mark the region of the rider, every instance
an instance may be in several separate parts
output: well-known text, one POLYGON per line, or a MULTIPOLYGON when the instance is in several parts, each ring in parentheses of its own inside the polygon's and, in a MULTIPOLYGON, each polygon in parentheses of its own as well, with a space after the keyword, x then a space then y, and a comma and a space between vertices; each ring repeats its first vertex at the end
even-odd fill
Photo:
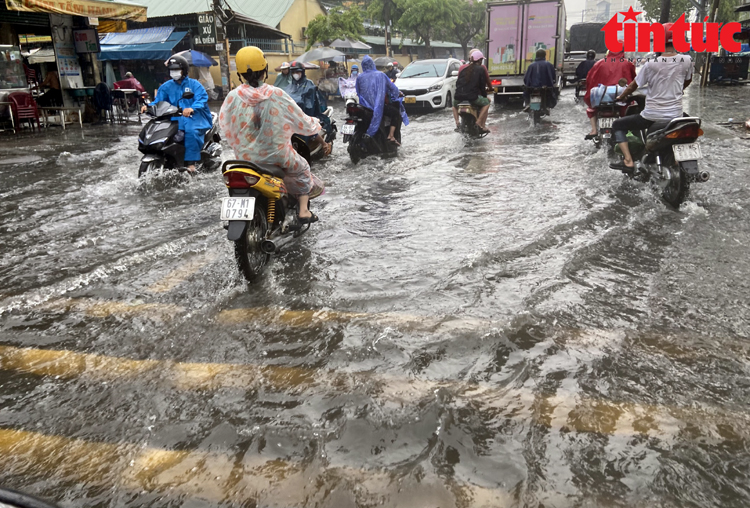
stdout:
POLYGON ((589 49, 586 54, 586 59, 579 64, 576 69, 576 81, 586 80, 589 72, 596 62, 596 53, 593 49, 589 49))
MULTIPOLYGON (((212 126, 211 112, 208 107, 208 94, 200 82, 187 76, 188 72, 188 64, 186 59, 179 55, 174 55, 168 59, 167 65, 171 79, 160 86, 153 103, 164 101, 183 109, 182 116, 178 120, 178 129, 184 134, 185 156, 188 172, 195 174, 195 165, 201 158, 201 150, 204 144, 206 131, 212 126), (183 96, 190 93, 194 94, 192 98, 184 98, 183 96)), ((146 111, 147 106, 145 105, 141 108, 142 113, 146 111)))
POLYGON ((358 77, 356 83, 356 90, 360 104, 373 111, 372 119, 367 131, 367 136, 374 137, 380 128, 382 117, 386 116, 391 120, 388 140, 398 145, 395 135, 396 129, 403 123, 408 126, 409 121, 399 97, 401 92, 384 73, 376 70, 375 62, 367 54, 362 61, 362 72, 358 77))
POLYGON ((536 58, 534 62, 528 66, 524 78, 525 89, 523 93, 523 97, 525 106, 524 111, 528 110, 530 101, 530 92, 527 88, 535 88, 548 87, 547 98, 546 104, 548 109, 555 108, 557 101, 557 91, 553 88, 555 85, 556 73, 554 65, 547 61, 547 50, 539 48, 536 52, 536 58))
POLYGON ((616 100, 623 101, 639 87, 647 86, 645 107, 639 115, 631 115, 616 120, 613 124, 614 137, 623 154, 623 162, 609 164, 611 168, 631 172, 635 166, 630 153, 626 135, 628 131, 647 130, 655 121, 669 121, 683 115, 682 98, 685 89, 692 82, 693 62, 689 55, 678 54, 672 43, 672 22, 664 25, 666 42, 665 51, 662 55, 646 62, 635 79, 616 100))
POLYGON ((586 92, 583 99, 587 106, 587 115, 591 124, 591 130, 589 134, 585 136, 585 139, 594 139, 597 135, 597 110, 591 106, 591 90, 599 85, 612 86, 616 85, 623 77, 628 84, 635 79, 636 73, 635 67, 632 62, 625 59, 623 50, 616 52, 608 52, 606 57, 596 62, 588 73, 586 81, 586 92))
POLYGON ((458 102, 468 101, 479 110, 476 126, 485 133, 491 132, 485 127, 490 105, 490 101, 487 97, 487 89, 491 87, 491 82, 487 70, 482 64, 484 57, 481 51, 474 49, 470 55, 470 64, 460 69, 456 83, 455 103, 453 109, 453 113, 457 131, 459 127, 458 102))
POLYGON ((278 73, 274 83, 274 86, 278 88, 285 89, 289 86, 292 78, 290 74, 290 64, 287 62, 282 62, 280 68, 280 72, 278 73))
POLYGON ((385 73, 390 80, 394 81, 397 77, 398 70, 394 65, 392 62, 390 62, 386 64, 386 71, 385 73))
POLYGON ((316 118, 321 122, 326 132, 330 132, 331 128, 331 122, 330 118, 322 114, 325 109, 324 100, 320 95, 313 81, 306 77, 306 72, 303 62, 293 61, 291 64, 290 71, 292 78, 290 85, 284 89, 289 95, 299 106, 306 115, 316 118))
POLYGON ((260 163, 276 165, 284 169, 285 174, 284 181, 287 191, 299 200, 298 220, 303 224, 316 222, 319 218, 308 210, 309 196, 313 188, 322 189, 322 182, 312 175, 307 161, 294 150, 291 140, 293 134, 316 136, 319 143, 324 145, 326 153, 330 153, 331 146, 325 143, 320 135, 321 127, 317 120, 306 115, 285 92, 264 82, 268 74, 268 64, 262 51, 253 45, 239 49, 235 58, 238 74, 245 83, 231 91, 222 105, 219 117, 219 123, 224 136, 235 152, 235 158, 260 163))

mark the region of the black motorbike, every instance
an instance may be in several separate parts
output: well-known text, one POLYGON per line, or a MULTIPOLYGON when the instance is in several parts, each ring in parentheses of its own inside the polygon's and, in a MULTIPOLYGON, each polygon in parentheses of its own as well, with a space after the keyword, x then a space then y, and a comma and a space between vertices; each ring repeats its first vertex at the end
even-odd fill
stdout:
MULTIPOLYGON (((298 202, 294 197, 288 194, 283 180, 285 175, 283 168, 273 165, 256 163, 249 161, 231 160, 224 163, 222 170, 224 181, 230 196, 222 199, 220 219, 227 222, 227 238, 234 243, 236 260, 239 268, 246 280, 251 281, 260 274, 272 255, 277 252, 284 246, 309 230, 310 223, 300 224, 298 217, 298 202)), ((323 187, 316 184, 310 193, 311 200, 323 193, 323 187)))
MULTIPOLYGON (((322 145, 315 140, 315 136, 303 136, 296 134, 291 139, 294 149, 308 161, 319 160, 325 156, 325 152, 322 145)), ((321 120, 324 129, 322 135, 326 143, 330 143, 332 147, 338 131, 335 121, 331 118, 333 109, 329 107, 321 115, 330 121, 321 120)))
POLYGON ((688 195, 691 183, 704 183, 710 179, 709 171, 700 171, 698 161, 703 157, 697 139, 703 134, 700 118, 683 116, 669 121, 654 122, 648 130, 635 133, 636 139, 629 139, 629 146, 635 165, 633 171, 623 171, 633 179, 646 182, 650 181, 658 187, 665 202, 678 209, 688 195))
MULTIPOLYGON (((162 168, 169 169, 185 170, 184 156, 185 152, 184 140, 179 136, 185 137, 178 129, 178 122, 174 117, 182 114, 182 109, 167 102, 163 101, 148 106, 147 115, 153 118, 144 126, 139 135, 139 151, 144 154, 141 160, 138 176, 141 177, 148 173, 162 168)), ((213 171, 220 167, 222 149, 220 143, 218 116, 212 112, 212 127, 206 132, 203 147, 201 151, 201 160, 196 169, 200 171, 213 171)))
POLYGON ((488 133, 480 129, 477 125, 477 121, 479 114, 479 110, 468 101, 464 101, 457 104, 459 116, 459 132, 474 138, 484 138, 488 133))
MULTIPOLYGON (((379 129, 373 137, 366 135, 373 116, 372 110, 352 100, 346 105, 347 117, 341 131, 344 137, 344 143, 348 143, 348 151, 351 161, 355 164, 365 157, 380 154, 387 156, 395 156, 398 151, 398 145, 387 140, 390 129, 390 118, 383 116, 379 129)), ((396 140, 401 144, 401 129, 399 125, 394 134, 396 140)))
POLYGON ((551 108, 548 105, 548 98, 550 93, 554 93, 554 88, 546 87, 524 87, 529 93, 528 113, 530 123, 535 126, 540 123, 542 116, 549 116, 551 108))

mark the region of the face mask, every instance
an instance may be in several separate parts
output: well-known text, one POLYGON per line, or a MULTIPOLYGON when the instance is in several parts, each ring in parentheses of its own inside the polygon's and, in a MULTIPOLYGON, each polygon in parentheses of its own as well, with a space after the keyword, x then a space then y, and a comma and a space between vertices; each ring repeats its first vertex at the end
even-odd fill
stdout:
POLYGON ((359 71, 354 70, 356 71, 352 71, 351 74, 352 78, 353 77, 357 76, 358 72, 359 71))
POLYGON ((299 81, 301 79, 302 75, 301 73, 294 73, 292 76, 295 81, 299 81))
POLYGON ((179 70, 171 70, 170 73, 170 77, 174 80, 176 81, 181 79, 182 77, 182 72, 179 70))

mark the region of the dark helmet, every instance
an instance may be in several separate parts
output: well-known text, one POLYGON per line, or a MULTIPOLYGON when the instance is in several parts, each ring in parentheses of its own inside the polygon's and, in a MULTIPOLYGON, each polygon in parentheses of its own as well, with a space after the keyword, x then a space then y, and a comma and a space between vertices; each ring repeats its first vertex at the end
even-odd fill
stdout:
POLYGON ((587 59, 593 59, 596 57, 596 53, 595 50, 591 49, 587 51, 586 56, 587 59))
POLYGON ((303 63, 298 61, 293 61, 291 64, 290 69, 290 73, 296 72, 300 72, 305 73, 305 68, 303 63))
POLYGON ((189 65, 186 59, 180 55, 174 55, 169 58, 167 66, 169 70, 181 70, 183 75, 187 75, 188 71, 189 65))

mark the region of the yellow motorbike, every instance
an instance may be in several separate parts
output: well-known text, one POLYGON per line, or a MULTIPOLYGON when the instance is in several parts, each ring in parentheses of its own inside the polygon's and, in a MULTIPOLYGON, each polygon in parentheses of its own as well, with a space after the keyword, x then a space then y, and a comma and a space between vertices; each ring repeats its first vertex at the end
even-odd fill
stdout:
MULTIPOLYGON (((220 219, 227 222, 227 238, 235 244, 235 255, 239 268, 246 280, 251 281, 259 275, 274 253, 278 252, 282 247, 309 230, 310 223, 300 224, 297 215, 298 201, 287 192, 283 179, 285 175, 284 170, 278 166, 239 160, 225 161, 222 167, 222 174, 229 193, 228 197, 222 198, 220 219)), ((313 175, 314 186, 310 194, 310 200, 325 192, 321 181, 313 175)))

